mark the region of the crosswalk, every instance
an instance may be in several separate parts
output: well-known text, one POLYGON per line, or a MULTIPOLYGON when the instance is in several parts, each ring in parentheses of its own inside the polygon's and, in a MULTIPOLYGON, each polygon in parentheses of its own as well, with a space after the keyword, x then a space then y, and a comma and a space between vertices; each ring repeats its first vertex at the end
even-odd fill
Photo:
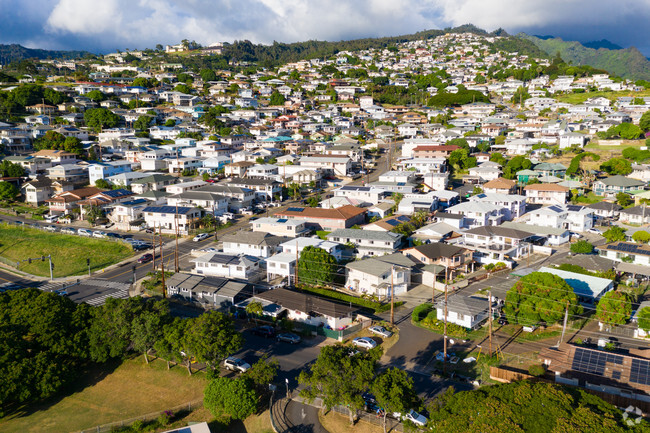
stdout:
POLYGON ((124 299, 129 298, 128 291, 117 291, 101 295, 85 301, 88 304, 94 306, 99 306, 104 304, 108 298, 124 299))
POLYGON ((55 291, 61 289, 64 285, 60 282, 48 282, 39 286, 38 285, 38 289, 46 292, 50 292, 55 291))

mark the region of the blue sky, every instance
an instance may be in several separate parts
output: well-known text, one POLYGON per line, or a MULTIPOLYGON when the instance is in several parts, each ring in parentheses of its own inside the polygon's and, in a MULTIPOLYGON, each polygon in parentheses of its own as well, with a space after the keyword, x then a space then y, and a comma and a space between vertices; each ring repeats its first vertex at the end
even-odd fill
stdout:
POLYGON ((650 17, 650 0, 332 0, 0 0, 3 19, 0 28, 0 43, 17 43, 34 48, 59 49, 83 49, 95 52, 154 47, 158 42, 163 45, 177 43, 183 39, 194 40, 205 45, 215 42, 247 39, 257 43, 292 42, 313 39, 334 41, 354 38, 399 35, 429 29, 472 23, 489 31, 501 27, 512 33, 522 31, 532 34, 550 34, 569 40, 590 41, 604 38, 625 47, 633 45, 650 56, 650 28, 646 24, 650 17))

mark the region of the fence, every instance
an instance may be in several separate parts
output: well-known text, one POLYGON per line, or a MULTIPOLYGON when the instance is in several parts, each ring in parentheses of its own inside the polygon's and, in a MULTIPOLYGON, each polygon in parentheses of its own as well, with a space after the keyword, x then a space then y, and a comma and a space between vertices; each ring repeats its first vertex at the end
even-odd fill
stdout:
POLYGON ((501 367, 491 366, 490 369, 490 378, 499 382, 503 382, 508 383, 514 381, 529 379, 533 378, 533 376, 524 372, 510 369, 506 369, 501 367))
MULTIPOLYGON (((364 421, 376 426, 383 427, 383 416, 376 415, 378 414, 361 411, 358 414, 357 422, 364 421)), ((402 423, 390 417, 386 417, 386 423, 387 431, 396 432, 404 432, 404 427, 402 423)), ((332 411, 345 416, 349 417, 350 413, 348 407, 338 406, 332 407, 332 411)))
POLYGON ((343 341, 347 337, 371 325, 372 321, 368 319, 346 328, 342 330, 327 329, 323 327, 314 326, 312 325, 302 324, 298 325, 309 332, 314 332, 318 335, 325 336, 325 337, 335 339, 339 341, 343 341))
POLYGON ((189 412, 203 406, 203 399, 192 401, 184 404, 143 415, 119 421, 101 425, 91 428, 82 430, 78 433, 101 433, 114 431, 116 429, 128 426, 139 420, 145 422, 155 420, 164 412, 172 412, 174 415, 182 411, 186 410, 189 412))

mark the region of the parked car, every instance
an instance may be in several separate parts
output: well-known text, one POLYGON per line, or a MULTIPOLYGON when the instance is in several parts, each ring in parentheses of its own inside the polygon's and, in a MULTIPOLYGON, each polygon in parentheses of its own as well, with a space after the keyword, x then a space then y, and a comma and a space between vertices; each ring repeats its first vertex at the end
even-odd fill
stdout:
POLYGON ((409 421, 418 426, 422 427, 426 425, 428 421, 428 419, 423 415, 411 409, 407 414, 402 417, 403 420, 405 420, 409 421))
POLYGON ((45 225, 44 230, 52 232, 56 232, 58 230, 56 226, 50 225, 51 226, 46 226, 45 225))
POLYGON ((275 331, 273 327, 267 325, 263 325, 252 329, 251 332, 255 335, 261 336, 267 338, 271 338, 275 336, 275 331))
POLYGON ((382 326, 373 326, 369 328, 369 331, 374 334, 378 335, 384 338, 388 338, 392 336, 394 334, 393 333, 382 326))
POLYGON ((141 251, 146 250, 152 248, 152 245, 147 243, 142 242, 138 242, 133 244, 132 245, 133 250, 137 251, 141 251))
POLYGON ((595 228, 591 228, 586 231, 589 233, 600 235, 602 234, 601 231, 595 228))
POLYGON ((99 238, 105 238, 107 237, 107 233, 103 231, 97 230, 92 233, 93 238, 94 237, 99 238))
POLYGON ((199 251, 207 253, 212 253, 220 251, 218 249, 213 247, 208 247, 210 248, 206 248, 199 250, 199 251))
POLYGON ((238 358, 230 356, 224 360, 224 366, 228 369, 232 371, 246 372, 250 367, 251 369, 251 365, 242 360, 238 358))
POLYGON ((575 232, 570 232, 570 236, 577 238, 579 238, 577 239, 584 237, 580 234, 575 232))
POLYGON ((91 237, 93 234, 93 232, 92 231, 88 229, 85 229, 81 228, 83 229, 78 229, 78 234, 81 236, 91 237))
POLYGON ((282 334, 278 334, 277 339, 278 341, 285 342, 293 344, 298 344, 301 340, 300 336, 297 335, 292 333, 280 333, 282 334))
POLYGON ((74 228, 70 227, 67 227, 63 228, 59 231, 63 234, 69 234, 73 235, 78 233, 77 232, 74 228))
POLYGON ((210 237, 212 235, 209 233, 200 233, 193 238, 193 241, 196 242, 202 241, 210 237))
POLYGON ((137 262, 140 263, 147 263, 153 260, 154 256, 150 253, 146 254, 145 254, 138 259, 137 262))
POLYGON ((377 344, 372 338, 368 337, 358 337, 353 339, 352 344, 357 347, 368 349, 376 348, 377 344))
POLYGON ((120 239, 123 237, 120 234, 111 232, 106 233, 107 238, 120 239))
POLYGON ((43 215, 44 220, 49 223, 56 223, 59 217, 58 215, 54 215, 46 214, 48 215, 43 215))

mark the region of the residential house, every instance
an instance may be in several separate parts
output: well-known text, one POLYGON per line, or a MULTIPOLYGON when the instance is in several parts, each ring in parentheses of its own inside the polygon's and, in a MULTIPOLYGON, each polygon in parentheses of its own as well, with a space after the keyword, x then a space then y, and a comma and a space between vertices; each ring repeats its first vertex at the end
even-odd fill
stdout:
POLYGON ((290 219, 305 222, 306 227, 318 230, 330 231, 338 229, 346 229, 356 225, 362 225, 365 221, 366 210, 349 205, 334 209, 295 207, 290 207, 285 210, 275 213, 275 217, 290 219))
POLYGON ((333 302, 319 297, 304 293, 281 288, 265 291, 253 297, 253 299, 258 299, 276 304, 286 309, 288 319, 298 323, 335 330, 341 330, 352 324, 357 308, 348 305, 344 303, 333 302))
POLYGON ((646 205, 644 204, 642 205, 620 210, 619 215, 619 221, 624 223, 628 223, 644 225, 650 223, 650 211, 646 209, 646 205))
POLYGON ((401 225, 410 223, 411 219, 409 215, 397 215, 395 216, 391 216, 368 224, 362 227, 363 231, 364 230, 385 231, 384 232, 393 230, 401 225))
POLYGON ((214 216, 220 216, 229 211, 230 198, 223 195, 203 190, 202 188, 197 190, 192 190, 173 195, 167 196, 166 198, 168 206, 182 206, 199 207, 205 210, 214 216))
POLYGON ((514 194, 492 193, 484 193, 471 196, 469 198, 469 203, 474 202, 487 203, 498 207, 502 207, 505 211, 503 214, 503 220, 512 220, 521 217, 526 211, 526 197, 524 196, 514 194))
POLYGON ((533 235, 527 232, 515 229, 498 226, 487 226, 473 228, 462 233, 462 241, 455 243, 455 245, 465 247, 474 250, 473 259, 477 262, 483 264, 503 262, 511 266, 513 261, 532 254, 531 244, 527 242, 533 235))
POLYGON ((277 236, 266 233, 240 230, 236 232, 221 236, 220 240, 223 246, 223 252, 229 254, 243 254, 263 258, 267 258, 281 251, 281 244, 287 241, 290 238, 283 236, 277 236))
POLYGON ((105 163, 99 163, 88 165, 88 175, 90 184, 94 185, 96 181, 101 179, 104 180, 109 177, 132 171, 132 163, 125 160, 117 161, 105 163))
POLYGON ((263 276, 260 268, 261 258, 241 254, 237 255, 212 252, 204 254, 189 261, 195 265, 195 267, 192 272, 204 276, 213 276, 227 278, 234 278, 254 282, 259 281, 263 276))
POLYGON ((79 164, 67 164, 63 165, 57 165, 46 169, 47 171, 47 177, 54 181, 62 181, 78 185, 82 185, 87 184, 89 180, 88 175, 88 166, 79 164))
POLYGON ((243 178, 246 174, 248 170, 252 167, 256 165, 256 163, 252 161, 239 161, 237 162, 233 162, 225 166, 224 172, 226 176, 237 177, 243 178))
POLYGON ((604 201, 597 202, 586 206, 593 211, 596 218, 604 219, 607 218, 611 219, 619 217, 619 212, 624 208, 616 203, 604 201))
POLYGON ((489 162, 485 162, 475 167, 469 169, 469 179, 476 179, 480 183, 486 182, 493 181, 501 176, 502 172, 500 167, 489 162))
POLYGON ((309 246, 323 249, 331 255, 338 261, 344 260, 345 248, 342 243, 328 240, 324 240, 317 237, 300 237, 284 242, 281 246, 283 254, 292 254, 296 258, 302 253, 303 249, 309 246))
POLYGON ((111 207, 111 211, 107 215, 108 219, 114 224, 117 230, 130 231, 143 224, 144 223, 143 210, 150 204, 148 200, 140 198, 115 204, 111 207))
POLYGON ((334 197, 346 197, 355 200, 359 203, 372 204, 378 204, 384 197, 386 193, 382 190, 367 186, 344 186, 334 190, 334 197))
POLYGON ((647 182, 640 180, 619 175, 616 175, 595 181, 592 188, 595 195, 608 197, 609 198, 616 198, 617 193, 621 193, 633 194, 646 189, 647 182))
POLYGON ((198 226, 201 215, 201 210, 195 207, 171 206, 149 206, 141 210, 146 224, 149 228, 160 228, 163 233, 175 234, 177 230, 179 234, 187 235, 190 231, 198 226))
POLYGON ((435 242, 404 249, 401 253, 420 263, 427 265, 439 265, 445 267, 448 271, 451 279, 454 272, 469 272, 473 267, 473 258, 472 251, 466 248, 438 242, 435 242))
POLYGON ((482 188, 485 194, 514 194, 516 191, 517 183, 514 181, 500 177, 483 184, 482 188))
POLYGON ((507 215, 511 213, 511 209, 502 205, 498 205, 485 201, 480 201, 477 200, 469 202, 465 202, 449 207, 446 211, 447 214, 455 214, 463 217, 462 226, 459 228, 471 228, 492 225, 499 225, 505 220, 507 215))
POLYGON ((379 256, 393 253, 398 249, 402 242, 402 235, 392 232, 384 232, 368 230, 354 229, 337 229, 326 235, 328 240, 345 244, 353 244, 360 257, 367 256, 379 256))
POLYGON ((527 232, 532 235, 543 237, 547 239, 546 243, 547 245, 556 246, 562 245, 568 243, 570 239, 570 232, 567 228, 561 227, 536 225, 519 222, 508 222, 503 223, 500 227, 511 228, 527 232))
POLYGON ((574 232, 584 232, 593 227, 594 211, 588 207, 576 205, 553 205, 540 208, 530 212, 526 215, 530 224, 541 226, 561 228, 567 229, 574 232))
POLYGON ((151 174, 147 176, 137 179, 131 181, 131 187, 133 192, 140 194, 150 191, 158 191, 165 190, 166 187, 177 182, 179 178, 166 174, 151 174))
POLYGON ((264 217, 266 218, 259 218, 251 222, 251 227, 254 232, 259 232, 266 233, 278 236, 299 237, 306 236, 312 231, 305 226, 305 222, 283 218, 264 217))
POLYGON ((237 187, 250 190, 254 192, 256 198, 263 200, 273 201, 276 195, 280 195, 282 191, 282 185, 277 181, 270 179, 235 178, 232 178, 226 185, 230 187, 237 187))
POLYGON ((299 163, 300 166, 316 169, 321 169, 325 173, 336 176, 346 176, 350 173, 352 166, 352 160, 346 156, 324 155, 315 155, 313 156, 305 156, 300 158, 299 163))
POLYGON ((616 242, 597 247, 599 255, 618 262, 626 262, 631 264, 645 266, 645 267, 650 266, 650 246, 641 244, 626 242, 616 242))
POLYGON ((466 296, 462 294, 455 294, 447 298, 446 305, 444 300, 438 301, 435 306, 438 319, 444 321, 446 309, 446 316, 447 322, 469 329, 477 329, 485 322, 489 319, 490 300, 486 298, 470 296, 466 296))
POLYGON ((250 298, 251 287, 247 283, 218 277, 206 277, 184 273, 177 273, 166 279, 167 292, 169 296, 178 296, 184 298, 188 301, 197 303, 205 308, 211 309, 215 308, 226 312, 230 312, 230 308, 250 298))
POLYGON ((534 204, 551 205, 562 205, 566 203, 569 195, 569 188, 555 184, 543 184, 534 184, 528 185, 524 188, 528 203, 534 204))
POLYGON ((45 173, 48 168, 52 167, 52 163, 50 159, 46 158, 30 156, 9 156, 3 159, 12 163, 21 165, 25 170, 27 174, 34 175, 45 173))
POLYGON ((22 188, 25 198, 25 202, 37 206, 39 206, 47 201, 54 193, 53 181, 45 177, 40 177, 22 184, 22 188))
POLYGON ((351 262, 346 265, 346 280, 345 287, 349 290, 364 295, 376 296, 381 299, 390 299, 392 295, 397 296, 406 293, 411 282, 411 269, 415 263, 412 260, 399 253, 392 254, 364 259, 351 262))
POLYGON ((99 207, 105 209, 115 204, 130 200, 134 194, 134 193, 126 189, 116 189, 112 190, 102 191, 87 197, 77 202, 78 207, 79 206, 81 215, 85 214, 88 207, 93 206, 99 207))
POLYGON ((99 188, 93 187, 89 187, 85 188, 77 189, 62 192, 46 200, 49 206, 49 214, 68 214, 73 209, 78 208, 78 202, 88 197, 102 192, 99 188))

